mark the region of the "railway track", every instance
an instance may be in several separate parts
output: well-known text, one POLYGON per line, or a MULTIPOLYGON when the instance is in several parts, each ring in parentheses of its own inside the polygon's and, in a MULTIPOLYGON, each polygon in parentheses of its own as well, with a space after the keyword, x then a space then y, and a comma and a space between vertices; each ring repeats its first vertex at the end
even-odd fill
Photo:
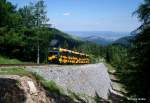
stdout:
POLYGON ((0 67, 5 67, 18 66, 40 66, 49 65, 47 64, 0 64, 0 67))

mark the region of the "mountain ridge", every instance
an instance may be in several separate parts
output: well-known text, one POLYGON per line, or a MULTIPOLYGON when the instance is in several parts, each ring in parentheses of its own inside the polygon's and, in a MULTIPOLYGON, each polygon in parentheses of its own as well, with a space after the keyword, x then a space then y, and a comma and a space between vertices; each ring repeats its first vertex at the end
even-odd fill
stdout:
POLYGON ((116 40, 122 37, 127 36, 131 33, 129 32, 120 32, 106 31, 64 31, 67 33, 73 36, 83 37, 81 38, 86 37, 93 35, 98 36, 99 36, 105 39, 112 40, 116 40))
POLYGON ((110 40, 108 40, 99 36, 93 35, 90 36, 82 38, 83 40, 92 42, 100 45, 105 46, 110 44, 114 41, 110 40))

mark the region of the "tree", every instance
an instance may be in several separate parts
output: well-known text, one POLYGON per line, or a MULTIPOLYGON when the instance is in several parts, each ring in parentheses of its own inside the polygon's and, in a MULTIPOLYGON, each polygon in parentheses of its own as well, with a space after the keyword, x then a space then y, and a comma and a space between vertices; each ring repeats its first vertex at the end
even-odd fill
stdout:
MULTIPOLYGON (((139 8, 132 14, 137 14, 137 15, 139 19, 143 24, 140 26, 145 26, 146 24, 150 24, 150 6, 149 8, 150 4, 150 0, 144 0, 144 3, 139 6, 139 8)), ((142 28, 137 28, 140 29, 142 28)))
POLYGON ((22 7, 24 8, 19 8, 19 10, 18 11, 22 18, 21 22, 22 26, 29 28, 31 28, 35 27, 35 23, 34 16, 33 12, 34 8, 33 4, 31 4, 27 6, 22 7))
POLYGON ((21 17, 18 13, 16 9, 16 6, 15 6, 6 0, 1 0, 0 3, 0 52, 3 54, 10 54, 12 55, 18 51, 17 48, 20 48, 23 44, 23 36, 20 32, 20 25, 21 17))
POLYGON ((46 15, 46 9, 45 11, 46 6, 44 5, 44 1, 42 0, 38 0, 35 4, 31 3, 30 4, 30 5, 24 7, 19 9, 19 13, 21 14, 22 18, 22 26, 26 28, 27 28, 27 32, 26 34, 25 32, 25 36, 30 43, 31 44, 27 45, 33 46, 32 47, 33 49, 36 45, 37 55, 37 62, 39 65, 40 59, 40 50, 42 47, 49 48, 44 46, 48 46, 46 45, 41 45, 46 42, 48 44, 49 44, 50 36, 50 31, 47 26, 48 19, 46 15), (30 29, 31 33, 28 32, 29 31, 28 29, 30 29), (48 38, 45 38, 46 37, 48 38))
POLYGON ((15 9, 16 7, 6 0, 0 0, 0 27, 8 25, 10 25, 13 20, 12 21, 11 16, 17 11, 15 9))
POLYGON ((142 23, 142 24, 135 32, 136 36, 134 41, 133 39, 133 44, 131 50, 128 52, 130 53, 128 57, 130 57, 128 61, 128 64, 126 64, 126 69, 125 67, 126 72, 123 73, 124 77, 124 83, 126 84, 127 88, 128 89, 130 94, 138 98, 145 98, 147 102, 148 101, 150 100, 150 84, 149 80, 150 76, 149 72, 150 56, 149 57, 150 49, 150 0, 144 0, 144 3, 140 5, 138 9, 134 14, 138 14, 137 15, 139 19, 142 23))
POLYGON ((44 1, 43 0, 39 0, 35 5, 34 8, 35 6, 34 11, 35 25, 36 28, 38 28, 37 37, 37 62, 39 65, 40 57, 40 45, 41 37, 40 39, 41 32, 42 32, 40 28, 45 26, 48 21, 48 19, 46 15, 45 7, 47 6, 44 5, 44 1))

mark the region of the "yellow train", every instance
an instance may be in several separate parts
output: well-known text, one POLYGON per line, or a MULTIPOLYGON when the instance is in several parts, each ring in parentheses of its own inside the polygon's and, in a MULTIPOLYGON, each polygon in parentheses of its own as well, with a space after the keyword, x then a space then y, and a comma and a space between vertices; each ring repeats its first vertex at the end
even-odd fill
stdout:
POLYGON ((89 64, 90 62, 89 56, 85 54, 73 51, 67 49, 59 48, 53 48, 49 51, 48 56, 48 63, 51 64, 89 64))

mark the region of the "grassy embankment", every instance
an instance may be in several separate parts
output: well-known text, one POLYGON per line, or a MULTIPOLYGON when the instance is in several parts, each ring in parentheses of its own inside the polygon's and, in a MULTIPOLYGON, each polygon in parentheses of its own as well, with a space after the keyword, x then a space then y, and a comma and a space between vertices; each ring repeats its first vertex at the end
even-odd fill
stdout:
POLYGON ((16 59, 10 59, 7 57, 1 56, 0 54, 0 64, 20 64, 24 63, 16 59))

